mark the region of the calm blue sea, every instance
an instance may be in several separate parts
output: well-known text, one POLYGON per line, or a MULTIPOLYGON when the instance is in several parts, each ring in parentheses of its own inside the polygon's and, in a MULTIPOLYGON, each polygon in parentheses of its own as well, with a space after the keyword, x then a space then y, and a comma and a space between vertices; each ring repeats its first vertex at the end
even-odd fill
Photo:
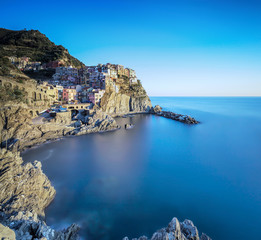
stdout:
POLYGON ((136 115, 132 117, 116 119, 122 127, 126 123, 134 123, 135 127, 130 130, 122 129, 118 131, 66 138, 56 142, 46 144, 26 152, 22 155, 26 161, 40 160, 43 165, 43 170, 52 182, 57 192, 56 198, 46 211, 46 219, 48 224, 60 229, 65 227, 74 222, 82 226, 81 235, 82 239, 99 240, 121 240, 124 236, 135 237, 142 235, 151 236, 154 231, 167 225, 174 215, 181 220, 191 219, 201 232, 205 232, 215 240, 232 240, 260 239, 261 209, 261 98, 243 98, 231 97, 227 98, 189 97, 152 97, 153 105, 158 104, 171 111, 191 115, 202 123, 198 125, 190 126, 172 120, 150 115, 136 115))

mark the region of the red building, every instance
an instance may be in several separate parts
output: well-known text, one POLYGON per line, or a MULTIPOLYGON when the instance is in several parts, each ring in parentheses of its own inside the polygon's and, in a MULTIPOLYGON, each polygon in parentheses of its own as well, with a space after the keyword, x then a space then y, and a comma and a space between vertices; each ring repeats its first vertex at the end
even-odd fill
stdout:
POLYGON ((47 68, 51 68, 55 69, 56 68, 64 65, 62 61, 52 61, 48 63, 46 63, 45 67, 47 68))

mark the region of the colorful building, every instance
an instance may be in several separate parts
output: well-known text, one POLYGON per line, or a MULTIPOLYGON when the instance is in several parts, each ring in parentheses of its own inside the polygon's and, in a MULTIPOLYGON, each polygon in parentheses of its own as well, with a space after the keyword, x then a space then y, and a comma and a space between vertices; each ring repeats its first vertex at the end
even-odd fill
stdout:
POLYGON ((72 86, 68 88, 64 88, 63 91, 63 101, 69 102, 73 102, 77 100, 77 92, 75 88, 71 88, 74 86, 72 86))
POLYGON ((89 101, 93 103, 94 104, 99 104, 101 99, 105 92, 105 90, 103 90, 93 89, 93 91, 89 93, 88 98, 89 96, 89 101))

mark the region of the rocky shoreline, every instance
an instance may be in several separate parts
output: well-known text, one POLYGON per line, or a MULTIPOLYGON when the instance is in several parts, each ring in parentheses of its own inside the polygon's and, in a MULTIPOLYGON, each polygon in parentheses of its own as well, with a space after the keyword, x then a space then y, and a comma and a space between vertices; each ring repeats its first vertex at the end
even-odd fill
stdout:
POLYGON ((54 240, 77 239, 77 233, 80 227, 74 224, 62 231, 57 231, 46 225, 44 221, 44 210, 51 202, 55 196, 55 190, 50 181, 42 171, 40 162, 36 161, 32 163, 24 164, 19 152, 1 149, 0 158, 0 207, 0 217, 1 221, 0 228, 0 237, 3 238, 13 240, 13 239, 22 240, 40 239, 45 240, 54 240))
POLYGON ((0 127, 2 131, 1 147, 19 151, 23 151, 36 145, 39 145, 48 141, 58 139, 67 136, 80 135, 98 132, 110 131, 119 129, 119 127, 114 119, 109 115, 98 109, 89 115, 87 111, 82 111, 72 118, 71 116, 71 112, 66 112, 57 114, 56 117, 48 119, 43 122, 37 122, 33 123, 34 116, 31 116, 30 112, 30 108, 20 104, 15 105, 9 105, 0 109, 0 127))
MULTIPOLYGON (((2 29, 3 34, 1 63, 0 70, 0 85, 1 89, 0 100, 0 191, 0 239, 30 240, 34 239, 49 240, 72 240, 77 239, 78 226, 74 224, 62 231, 57 231, 46 225, 44 211, 54 198, 56 192, 50 181, 42 171, 41 162, 24 163, 19 153, 25 150, 38 145, 65 137, 116 130, 120 128, 113 117, 137 114, 153 114, 189 124, 199 123, 191 117, 164 111, 158 106, 153 108, 150 99, 142 85, 140 80, 132 81, 130 77, 130 72, 126 75, 123 66, 117 64, 116 78, 106 80, 105 92, 101 99, 93 102, 93 106, 82 109, 77 106, 69 106, 67 112, 53 112, 55 116, 45 111, 50 109, 53 104, 62 101, 58 104, 70 103, 69 99, 61 99, 53 90, 55 86, 43 86, 42 81, 52 80, 43 73, 53 74, 54 69, 44 69, 26 73, 35 78, 35 80, 27 76, 10 62, 10 58, 21 59, 19 52, 23 51, 24 57, 29 60, 36 61, 43 65, 58 62, 65 66, 86 67, 83 63, 69 54, 68 50, 61 46, 56 45, 38 31, 14 31, 2 29)), ((178 221, 176 221, 177 237, 171 238, 165 234, 156 234, 153 240, 169 239, 184 240, 188 239, 193 240, 198 238, 188 238, 184 224, 178 229, 178 221)), ((89 73, 84 76, 84 85, 86 85, 86 78, 89 73)), ((134 125, 127 125, 125 129, 130 129, 134 125)), ((136 73, 132 69, 132 80, 136 73)), ((97 89, 101 86, 91 86, 97 89)), ((165 233, 171 230, 166 228, 165 233)))
MULTIPOLYGON (((86 134, 116 130, 120 128, 112 117, 98 108, 90 114, 88 111, 80 111, 71 118, 71 112, 59 113, 56 117, 44 121, 44 123, 33 123, 34 116, 30 116, 30 109, 23 105, 13 104, 5 107, 1 109, 0 120, 1 129, 5 129, 3 138, 8 138, 8 144, 1 149, 0 160, 0 190, 1 194, 0 201, 0 236, 9 239, 25 240, 29 239, 54 240, 72 240, 77 239, 77 233, 80 227, 73 223, 69 228, 59 231, 57 231, 46 225, 44 221, 44 210, 51 202, 55 196, 55 190, 46 176, 41 169, 41 163, 37 161, 25 164, 20 156, 20 152, 32 147, 67 136, 74 136, 86 134)), ((160 230, 150 239, 157 240, 161 240, 166 239, 166 236, 177 236, 169 239, 184 240, 190 239, 197 240, 206 240, 211 238, 199 238, 197 234, 194 238, 186 238, 184 231, 185 228, 181 228, 181 232, 170 235, 167 228, 164 231, 160 230)), ((157 106, 146 112, 128 112, 123 115, 130 115, 142 113, 153 114, 160 116, 167 117, 165 112, 158 106, 157 106)), ((149 239, 143 236, 139 240, 149 239)), ((186 119, 185 123, 191 124, 186 119)), ((192 223, 191 227, 197 228, 192 223)), ((176 226, 179 223, 177 219, 176 226)))
MULTIPOLYGON (((46 225, 44 221, 45 215, 44 210, 51 202, 55 196, 55 190, 50 181, 42 171, 40 162, 36 161, 24 164, 19 152, 2 149, 0 155, 0 205, 0 235, 1 239, 18 240, 29 240, 33 239, 48 240, 74 240, 78 239, 78 232, 80 228, 77 224, 73 224, 66 229, 58 231, 46 225)), ((177 218, 173 218, 167 227, 159 230, 153 234, 151 238, 144 236, 132 240, 182 240, 212 240, 204 233, 200 236, 197 228, 190 219, 180 223, 177 218)), ((123 240, 129 240, 126 236, 123 240)))

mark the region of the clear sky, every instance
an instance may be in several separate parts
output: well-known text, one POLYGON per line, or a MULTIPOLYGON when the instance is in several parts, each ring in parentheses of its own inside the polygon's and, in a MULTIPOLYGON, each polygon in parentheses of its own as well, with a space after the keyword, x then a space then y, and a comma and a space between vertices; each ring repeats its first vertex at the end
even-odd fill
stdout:
POLYGON ((50 40, 67 48, 71 54, 88 65, 92 65, 100 63, 117 63, 135 69, 138 75, 150 96, 261 96, 261 1, 247 0, 163 0, 102 1, 76 1, 30 1, 8 1, 0 0, 0 27, 16 30, 25 29, 37 29, 46 35, 50 40))

